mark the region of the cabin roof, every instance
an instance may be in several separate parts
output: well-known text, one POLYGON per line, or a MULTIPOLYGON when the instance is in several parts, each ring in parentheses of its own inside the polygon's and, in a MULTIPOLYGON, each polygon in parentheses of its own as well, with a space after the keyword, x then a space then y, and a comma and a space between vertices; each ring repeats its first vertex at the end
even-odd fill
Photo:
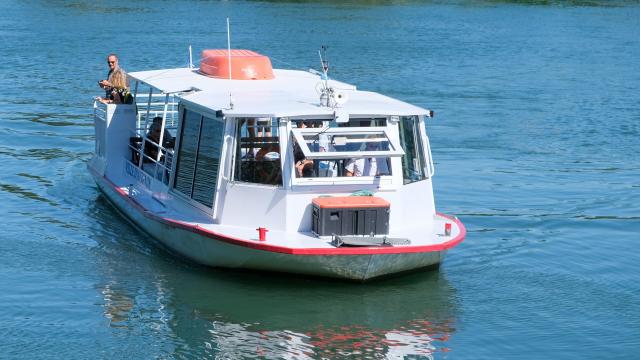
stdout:
MULTIPOLYGON (((318 89, 322 80, 320 76, 309 72, 295 70, 273 69, 275 78, 270 80, 233 80, 211 77, 201 73, 196 69, 179 68, 173 69, 144 71, 128 73, 131 78, 145 83, 165 93, 175 93, 187 102, 214 110, 222 110, 226 115, 242 117, 256 116, 271 117, 306 116, 323 116, 332 117, 335 109, 320 105, 320 95, 318 89), (234 107, 230 110, 229 101, 230 92, 234 107)), ((329 80, 329 86, 345 94, 348 100, 337 109, 352 115, 427 115, 428 110, 373 92, 356 90, 356 86, 334 80, 329 80)))

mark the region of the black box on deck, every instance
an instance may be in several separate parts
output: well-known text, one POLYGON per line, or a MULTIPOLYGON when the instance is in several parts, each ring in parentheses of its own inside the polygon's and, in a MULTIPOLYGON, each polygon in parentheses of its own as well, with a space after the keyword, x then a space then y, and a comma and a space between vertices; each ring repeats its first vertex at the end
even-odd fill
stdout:
POLYGON ((322 197, 313 199, 312 228, 313 232, 320 236, 343 235, 367 235, 388 234, 389 230, 389 220, 390 204, 385 200, 377 197, 367 196, 348 196, 346 197, 322 197))

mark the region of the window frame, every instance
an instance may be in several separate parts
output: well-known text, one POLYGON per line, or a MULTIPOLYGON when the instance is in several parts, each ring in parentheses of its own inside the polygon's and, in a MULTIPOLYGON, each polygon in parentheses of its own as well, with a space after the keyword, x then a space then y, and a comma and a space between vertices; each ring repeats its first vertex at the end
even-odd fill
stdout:
MULTIPOLYGON (((413 159, 418 161, 418 167, 422 173, 419 179, 414 180, 406 176, 406 172, 415 168, 405 168, 405 159, 401 158, 402 172, 402 179, 403 185, 407 185, 418 182, 430 179, 433 175, 434 171, 430 148, 424 120, 422 116, 414 115, 408 116, 400 116, 398 127, 398 132, 401 143, 403 142, 403 132, 406 128, 404 123, 411 122, 412 124, 410 129, 413 148, 407 155, 412 154, 417 157, 413 159)), ((407 145, 406 142, 402 145, 407 145)))
MULTIPOLYGON (((252 115, 253 116, 231 117, 226 119, 232 123, 232 135, 233 139, 230 150, 232 153, 229 160, 231 162, 228 181, 236 185, 265 187, 270 188, 284 188, 284 173, 283 162, 284 160, 282 136, 281 118, 270 117, 266 116, 252 115), (238 165, 238 155, 242 140, 240 122, 245 121, 250 118, 256 121, 254 128, 265 127, 257 124, 258 119, 268 117, 270 122, 270 127, 276 131, 278 135, 267 137, 272 139, 276 139, 279 148, 277 161, 280 174, 280 182, 276 184, 246 181, 237 178, 238 165)), ((243 125, 248 126, 246 122, 243 125)))
MULTIPOLYGON (((331 128, 322 129, 314 128, 300 128, 290 129, 293 137, 300 147, 305 157, 311 160, 332 160, 350 158, 385 157, 400 157, 405 154, 403 149, 399 142, 391 133, 389 127, 341 127, 331 128), (311 134, 318 135, 322 134, 333 135, 363 135, 368 136, 384 134, 385 138, 392 150, 370 151, 351 151, 329 152, 311 151, 304 139, 304 134, 311 134)), ((360 141, 350 141, 353 142, 362 142, 360 141)))
POLYGON ((393 136, 394 126, 389 123, 385 126, 352 127, 348 126, 317 128, 291 128, 288 135, 287 150, 293 154, 295 143, 302 143, 306 145, 306 141, 301 138, 304 133, 316 133, 341 134, 350 133, 370 135, 383 134, 390 146, 399 150, 373 151, 325 152, 312 152, 305 146, 308 152, 304 156, 311 155, 310 159, 322 161, 331 160, 344 160, 352 158, 381 157, 387 158, 389 169, 391 173, 387 175, 369 176, 304 177, 296 177, 295 161, 292 155, 285 166, 289 167, 290 175, 290 183, 293 188, 300 187, 301 189, 310 186, 355 186, 370 185, 375 186, 380 190, 386 190, 395 188, 395 163, 394 158, 400 158, 404 153, 397 136, 393 136))

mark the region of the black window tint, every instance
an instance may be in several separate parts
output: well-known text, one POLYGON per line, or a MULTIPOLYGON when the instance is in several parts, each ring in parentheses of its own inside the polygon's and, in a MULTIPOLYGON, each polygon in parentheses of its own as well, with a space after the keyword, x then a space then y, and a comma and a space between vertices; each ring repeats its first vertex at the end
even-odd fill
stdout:
POLYGON ((197 163, 196 167, 192 198, 195 200, 208 207, 212 207, 217 183, 217 179, 220 163, 220 159, 223 135, 224 130, 222 120, 204 117, 202 124, 202 129, 200 137, 200 143, 197 154, 197 163))
POLYGON ((337 125, 340 127, 379 127, 386 126, 387 123, 386 118, 350 118, 348 123, 341 123, 337 125))
POLYGON ((184 114, 178 159, 175 177, 175 188, 182 193, 191 197, 197 157, 198 143, 200 134, 201 120, 201 115, 189 110, 185 110, 184 114))

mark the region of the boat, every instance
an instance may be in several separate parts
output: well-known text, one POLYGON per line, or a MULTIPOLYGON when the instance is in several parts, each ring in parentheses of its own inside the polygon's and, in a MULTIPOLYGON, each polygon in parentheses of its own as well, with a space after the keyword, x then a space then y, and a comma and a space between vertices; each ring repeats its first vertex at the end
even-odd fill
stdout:
POLYGON ((94 101, 95 151, 87 166, 103 196, 129 221, 172 252, 207 266, 308 275, 361 281, 440 266, 447 252, 465 239, 466 229, 458 218, 436 212, 432 184, 435 169, 425 125, 434 112, 329 77, 327 60, 320 55, 321 72, 273 68, 269 57, 250 50, 230 49, 203 50, 199 65, 128 73, 134 104, 106 104, 94 101))

